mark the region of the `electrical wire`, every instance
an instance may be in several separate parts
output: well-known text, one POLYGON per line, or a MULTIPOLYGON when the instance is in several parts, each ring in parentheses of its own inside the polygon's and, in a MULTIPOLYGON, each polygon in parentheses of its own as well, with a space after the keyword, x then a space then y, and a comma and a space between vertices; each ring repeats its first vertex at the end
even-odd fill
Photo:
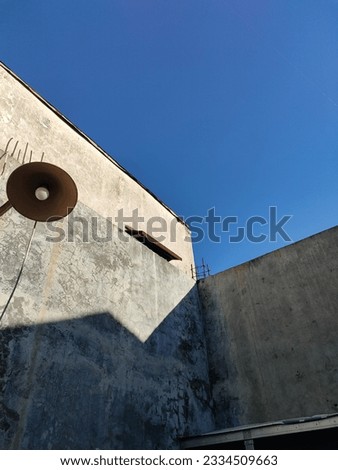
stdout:
POLYGON ((37 221, 35 221, 31 235, 28 243, 26 249, 23 261, 14 286, 12 291, 5 306, 4 307, 0 316, 0 323, 12 299, 17 287, 23 271, 32 243, 33 238, 35 233, 35 230, 37 225, 37 221))

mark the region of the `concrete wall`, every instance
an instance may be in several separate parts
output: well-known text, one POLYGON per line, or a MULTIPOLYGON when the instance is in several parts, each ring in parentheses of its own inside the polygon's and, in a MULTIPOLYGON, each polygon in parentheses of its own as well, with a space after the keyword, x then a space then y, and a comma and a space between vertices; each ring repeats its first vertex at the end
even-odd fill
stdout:
POLYGON ((338 412, 338 226, 331 229, 279 250, 201 281, 198 285, 205 315, 211 384, 215 414, 216 428, 221 428, 324 413, 338 412))
POLYGON ((155 237, 163 236, 160 242, 181 257, 182 261, 170 261, 174 266, 190 275, 193 256, 189 228, 178 220, 174 213, 162 204, 139 183, 131 177, 112 159, 86 136, 72 127, 39 96, 35 94, 17 77, 0 63, 0 148, 5 149, 8 141, 13 138, 8 151, 21 160, 26 152, 26 163, 32 151, 33 161, 39 161, 43 152, 45 161, 59 166, 67 171, 74 179, 78 187, 80 201, 95 212, 104 217, 112 217, 115 222, 119 209, 123 209, 125 217, 131 217, 133 210, 138 209, 140 217, 144 217, 144 222, 140 222, 138 228, 147 232, 149 228, 147 225, 152 217, 160 217, 165 225, 153 224, 154 228, 167 228, 166 232, 154 233, 155 237), (15 144, 18 140, 18 144, 15 150, 15 144))
POLYGON ((175 266, 114 226, 108 240, 101 240, 91 232, 93 220, 97 221, 99 237, 107 237, 107 217, 113 217, 120 206, 128 211, 138 208, 145 217, 159 216, 171 223, 176 217, 164 206, 91 143, 51 110, 5 69, 0 66, 0 157, 10 139, 9 157, 0 159, 0 205, 6 201, 5 187, 9 175, 22 161, 27 141, 26 162, 31 150, 34 162, 40 160, 41 152, 45 153, 45 161, 53 163, 67 170, 78 185, 79 201, 72 215, 76 220, 69 224, 70 217, 57 223, 57 227, 67 235, 57 242, 57 235, 47 224, 39 223, 33 232, 34 222, 23 217, 12 209, 0 218, 0 314, 14 290, 31 235, 32 243, 17 287, 0 324, 0 449, 85 449, 178 448, 177 436, 212 430, 214 426, 209 402, 208 373, 204 334, 196 285, 189 274, 192 255, 191 243, 183 240, 189 233, 184 223, 177 223, 177 242, 163 242, 184 259, 175 266), (82 226, 88 221, 89 233, 82 226))
MULTIPOLYGON (((45 224, 39 222, 17 289, 0 325, 0 449, 81 449, 176 448, 178 436, 214 429, 209 405, 208 376, 204 336, 196 286, 190 278, 134 239, 127 242, 121 241, 116 230, 110 243, 82 242, 81 224, 74 226, 74 242, 53 243, 45 241, 48 234, 45 224)), ((12 292, 32 229, 33 223, 11 210, 0 219, 0 283, 1 287, 0 312, 12 292)), ((85 218, 94 214, 80 202, 76 212, 85 218)))

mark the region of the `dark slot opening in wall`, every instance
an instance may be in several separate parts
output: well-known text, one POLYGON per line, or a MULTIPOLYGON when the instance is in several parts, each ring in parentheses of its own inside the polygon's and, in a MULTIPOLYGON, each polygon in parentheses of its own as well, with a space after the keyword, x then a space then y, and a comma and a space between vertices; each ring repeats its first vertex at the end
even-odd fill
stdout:
MULTIPOLYGON (((330 428, 328 429, 324 429, 288 434, 282 434, 274 436, 269 436, 258 438, 252 440, 253 447, 252 448, 256 450, 290 450, 294 449, 299 450, 334 450, 338 449, 338 428, 330 428)), ((204 450, 242 450, 246 449, 245 442, 244 440, 235 440, 237 441, 215 443, 213 444, 190 447, 188 447, 189 449, 204 450)))
POLYGON ((255 449, 266 449, 287 450, 291 449, 304 450, 331 450, 338 449, 338 428, 332 428, 330 429, 325 429, 316 431, 312 431, 295 434, 284 435, 257 439, 255 441, 255 449))
POLYGON ((163 245, 154 238, 147 234, 143 231, 134 229, 129 226, 125 226, 125 231, 131 236, 146 246, 154 252, 160 256, 168 261, 177 260, 181 260, 183 259, 163 245))

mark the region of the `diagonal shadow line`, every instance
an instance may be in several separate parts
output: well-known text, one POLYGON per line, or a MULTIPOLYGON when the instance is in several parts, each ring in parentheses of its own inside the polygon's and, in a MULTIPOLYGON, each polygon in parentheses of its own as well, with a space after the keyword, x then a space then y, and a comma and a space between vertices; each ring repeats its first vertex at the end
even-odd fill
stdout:
POLYGON ((177 436, 210 431, 213 427, 203 329, 199 312, 194 308, 195 285, 192 290, 162 322, 145 342, 139 340, 107 312, 98 312, 81 318, 21 327, 7 328, 0 331, 1 342, 0 355, 0 449, 169 449, 178 447, 177 436))

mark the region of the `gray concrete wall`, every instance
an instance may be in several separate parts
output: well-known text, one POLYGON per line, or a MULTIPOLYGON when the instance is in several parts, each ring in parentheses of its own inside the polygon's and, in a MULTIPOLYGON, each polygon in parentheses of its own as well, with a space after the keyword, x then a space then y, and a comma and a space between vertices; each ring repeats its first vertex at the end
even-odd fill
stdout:
MULTIPOLYGON (((178 446, 177 436, 208 431, 214 428, 209 403, 208 375, 205 344, 196 285, 190 278, 134 239, 122 241, 115 229, 111 242, 82 241, 82 224, 74 224, 74 242, 53 243, 45 241, 48 234, 46 225, 39 222, 18 287, 0 325, 0 449, 85 449, 174 448, 178 446)), ((12 209, 0 219, 0 261, 1 311, 13 289, 34 223, 23 218, 12 209)), ((76 214, 85 218, 93 216, 93 212, 79 202, 76 214)))
POLYGON ((61 166, 73 177, 79 189, 79 201, 71 216, 57 223, 53 232, 47 224, 38 223, 33 234, 33 222, 24 218, 12 209, 0 218, 0 315, 13 292, 31 234, 32 242, 17 288, 0 324, 0 449, 121 449, 178 448, 177 436, 212 430, 214 426, 209 400, 208 375, 205 342, 196 284, 191 277, 192 250, 188 228, 170 211, 82 134, 77 131, 28 89, 0 64, 0 205, 6 201, 6 183, 12 171, 32 154, 32 161, 39 161, 43 152, 45 161, 61 166), (168 238, 162 243, 182 257, 182 261, 168 262, 114 225, 110 236, 107 231, 107 218, 116 216, 121 207, 128 216, 136 207, 147 222, 150 217, 161 217, 169 227, 176 221, 176 241, 168 238), (56 229, 64 231, 65 236, 56 243, 56 229), (98 237, 93 234, 95 221, 98 226, 98 237), (12 137, 6 158, 3 152, 12 137))
MULTIPOLYGON (((9 148, 10 154, 22 161, 25 154, 27 163, 31 151, 33 161, 39 161, 43 152, 45 161, 59 166, 68 172, 76 182, 79 193, 79 200, 96 213, 104 217, 111 217, 116 225, 115 219, 122 208, 125 217, 131 217, 134 210, 138 209, 138 215, 144 219, 136 228, 149 232, 152 227, 162 230, 153 235, 161 238, 160 242, 183 259, 181 261, 173 259, 170 263, 189 275, 191 274, 191 265, 194 264, 190 232, 187 226, 177 220, 177 216, 123 170, 121 166, 79 130, 75 130, 60 114, 29 89, 22 81, 0 63, 0 148, 5 149, 8 141, 12 138, 9 148), (160 217, 163 222, 150 222, 153 217, 160 217)), ((0 175, 3 162, 3 158, 0 162, 0 175)), ((134 225, 129 220, 128 225, 134 225)))
POLYGON ((204 310, 209 360, 210 376, 216 423, 216 428, 221 428, 338 411, 338 226, 331 229, 211 277, 199 282, 198 287, 204 310))

